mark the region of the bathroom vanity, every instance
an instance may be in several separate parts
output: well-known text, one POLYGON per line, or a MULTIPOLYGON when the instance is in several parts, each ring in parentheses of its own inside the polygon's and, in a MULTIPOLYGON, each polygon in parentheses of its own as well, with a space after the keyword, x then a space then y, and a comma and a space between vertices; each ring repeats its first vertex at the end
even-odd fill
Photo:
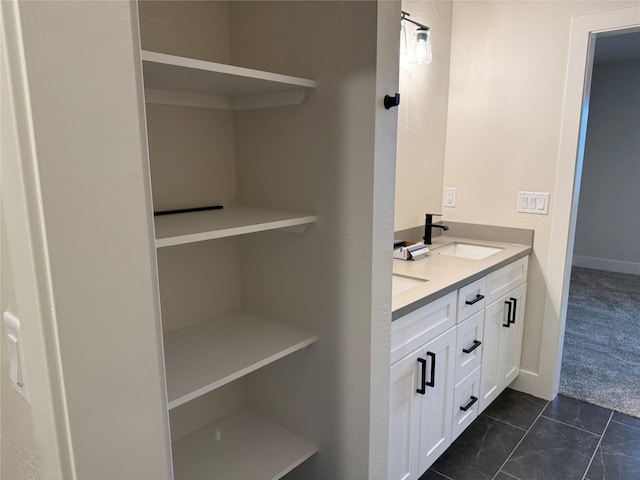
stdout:
POLYGON ((389 479, 418 479, 462 432, 517 376, 519 372, 526 294, 528 262, 531 244, 518 244, 458 237, 441 236, 435 239, 428 257, 414 262, 394 260, 393 322, 391 328, 391 374, 389 460, 389 479))

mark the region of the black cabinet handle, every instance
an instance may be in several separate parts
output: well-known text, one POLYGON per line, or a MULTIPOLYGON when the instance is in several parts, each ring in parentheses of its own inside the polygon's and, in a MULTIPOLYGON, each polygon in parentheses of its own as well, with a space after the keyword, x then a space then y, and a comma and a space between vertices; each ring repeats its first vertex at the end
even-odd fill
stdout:
POLYGON ((510 320, 510 323, 515 325, 516 317, 517 299, 512 297, 511 296, 510 300, 513 301, 513 309, 512 316, 510 320))
POLYGON ((459 407, 461 411, 465 412, 467 411, 477 402, 478 398, 474 396, 471 396, 471 400, 470 401, 467 405, 459 407))
POLYGON ((463 351, 463 352, 468 354, 472 352, 481 345, 482 342, 477 340, 474 340, 474 344, 470 348, 461 350, 463 351))
POLYGON ((465 301, 465 304, 470 305, 472 305, 476 303, 485 298, 484 295, 478 294, 474 297, 476 298, 470 301, 469 300, 465 301))
POLYGON ((425 395, 426 391, 425 384, 426 386, 426 360, 422 358, 418 358, 417 360, 421 365, 421 387, 416 390, 416 392, 425 395))
POLYGON ((505 301, 505 303, 508 307, 507 318, 506 324, 503 323, 502 326, 509 328, 511 323, 512 309, 512 304, 510 300, 509 301, 505 301))
POLYGON ((430 376, 431 378, 429 382, 426 382, 426 386, 433 388, 435 387, 435 380, 436 358, 436 354, 432 352, 427 352, 427 357, 428 355, 431 359, 431 369, 430 376))

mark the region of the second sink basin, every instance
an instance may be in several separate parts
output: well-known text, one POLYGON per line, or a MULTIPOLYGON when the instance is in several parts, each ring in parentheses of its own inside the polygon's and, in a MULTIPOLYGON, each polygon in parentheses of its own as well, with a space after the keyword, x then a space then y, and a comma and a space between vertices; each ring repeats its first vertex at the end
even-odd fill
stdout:
POLYGON ((424 279, 396 274, 393 274, 392 279, 392 296, 397 294, 411 289, 421 285, 429 280, 424 279))
POLYGON ((454 242, 443 246, 435 248, 431 250, 432 253, 445 255, 468 259, 480 260, 503 250, 504 248, 456 242, 454 242))

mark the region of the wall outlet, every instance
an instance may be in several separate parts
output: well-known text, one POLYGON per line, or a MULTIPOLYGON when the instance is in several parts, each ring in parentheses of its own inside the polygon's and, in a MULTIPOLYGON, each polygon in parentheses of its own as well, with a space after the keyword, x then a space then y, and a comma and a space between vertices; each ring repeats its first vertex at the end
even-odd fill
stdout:
POLYGON ((457 189, 452 187, 446 187, 445 190, 444 207, 447 207, 452 208, 456 207, 456 203, 457 189))
POLYGON ((545 192, 529 192, 519 191, 518 195, 517 212, 548 215, 550 194, 545 192))

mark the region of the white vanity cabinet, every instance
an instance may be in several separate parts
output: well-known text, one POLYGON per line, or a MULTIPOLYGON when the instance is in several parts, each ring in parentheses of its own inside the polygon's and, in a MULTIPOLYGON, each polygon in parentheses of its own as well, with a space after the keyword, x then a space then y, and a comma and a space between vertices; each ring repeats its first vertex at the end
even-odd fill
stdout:
POLYGON ((453 400, 456 333, 455 331, 457 292, 453 292, 393 322, 392 327, 392 352, 390 408, 389 461, 389 479, 417 479, 450 444, 451 434, 451 404, 453 400))
POLYGON ((526 292, 528 256, 511 263, 394 321, 391 330, 391 375, 389 457, 389 480, 417 480, 448 447, 499 394, 517 377, 519 371, 526 292))

